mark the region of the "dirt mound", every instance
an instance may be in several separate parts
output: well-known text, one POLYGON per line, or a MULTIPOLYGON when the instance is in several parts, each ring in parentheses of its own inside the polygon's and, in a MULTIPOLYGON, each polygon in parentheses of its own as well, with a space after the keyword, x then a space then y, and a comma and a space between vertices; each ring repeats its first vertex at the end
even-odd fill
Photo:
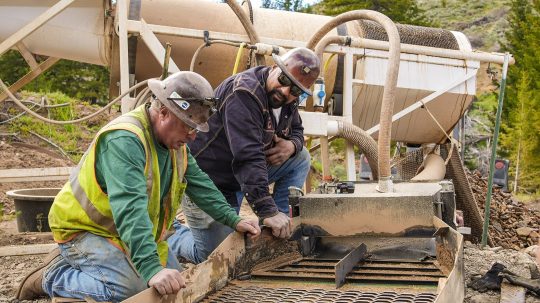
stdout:
MULTIPOLYGON (((495 245, 518 250, 537 244, 540 237, 538 230, 538 226, 540 226, 540 211, 530 208, 517 200, 509 193, 502 192, 500 189, 494 188, 491 202, 490 213, 490 222, 489 233, 493 240, 495 245)), ((478 206, 483 215, 487 191, 487 180, 481 176, 479 172, 468 173, 468 178, 478 206)))

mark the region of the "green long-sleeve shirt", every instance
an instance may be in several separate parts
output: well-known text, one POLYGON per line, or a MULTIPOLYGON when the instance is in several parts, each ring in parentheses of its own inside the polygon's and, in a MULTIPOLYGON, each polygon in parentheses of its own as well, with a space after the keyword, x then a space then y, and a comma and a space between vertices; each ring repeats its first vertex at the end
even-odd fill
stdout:
MULTIPOLYGON (((152 224, 147 211, 148 201, 146 181, 144 174, 144 169, 146 162, 143 144, 135 134, 124 130, 115 130, 105 134, 98 142, 96 160, 96 178, 103 191, 108 194, 114 221, 121 240, 128 246, 133 264, 146 281, 162 269, 157 251, 157 247, 152 234, 152 224)), ((186 193, 193 202, 217 221, 234 229, 240 218, 227 202, 224 197, 211 180, 198 166, 188 149, 188 161, 185 177, 187 182, 186 193)), ((159 165, 160 175, 160 201, 163 206, 163 197, 169 190, 172 177, 172 162, 168 149, 155 142, 159 165)))

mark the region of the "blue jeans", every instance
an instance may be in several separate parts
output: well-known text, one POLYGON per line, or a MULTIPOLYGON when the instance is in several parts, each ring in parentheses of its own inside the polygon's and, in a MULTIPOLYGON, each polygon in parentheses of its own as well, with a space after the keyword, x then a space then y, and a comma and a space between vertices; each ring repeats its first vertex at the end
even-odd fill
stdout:
MULTIPOLYGON (((42 286, 45 292, 51 297, 62 297, 82 299, 89 297, 97 301, 103 301, 118 302, 126 299, 148 288, 147 284, 137 271, 128 256, 118 248, 109 242, 106 238, 89 233, 82 233, 71 241, 59 245, 61 254, 45 272, 43 278, 42 286)), ((169 256, 166 267, 181 270, 181 267, 174 255, 169 249, 169 256)))
MULTIPOLYGON (((185 259, 197 264, 206 260, 208 256, 233 230, 229 227, 215 221, 187 198, 182 203, 182 208, 188 224, 189 228, 178 223, 174 225, 176 229, 176 233, 168 239, 169 245, 173 251, 179 252, 178 257, 185 259)), ((288 191, 288 187, 291 186, 302 188, 310 168, 310 154, 305 148, 280 166, 268 166, 268 175, 269 183, 274 183, 273 197, 279 210, 289 216, 288 191)), ((243 196, 243 192, 237 192, 238 208, 235 208, 238 214, 242 202, 243 196)))

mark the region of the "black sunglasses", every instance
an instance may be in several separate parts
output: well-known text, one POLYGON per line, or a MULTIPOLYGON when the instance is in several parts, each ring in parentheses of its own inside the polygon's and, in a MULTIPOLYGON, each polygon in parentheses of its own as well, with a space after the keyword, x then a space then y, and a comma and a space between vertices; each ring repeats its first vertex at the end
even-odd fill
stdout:
POLYGON ((290 87, 290 94, 295 97, 297 97, 304 93, 303 90, 293 83, 292 80, 284 73, 282 71, 278 77, 278 82, 283 86, 290 87))

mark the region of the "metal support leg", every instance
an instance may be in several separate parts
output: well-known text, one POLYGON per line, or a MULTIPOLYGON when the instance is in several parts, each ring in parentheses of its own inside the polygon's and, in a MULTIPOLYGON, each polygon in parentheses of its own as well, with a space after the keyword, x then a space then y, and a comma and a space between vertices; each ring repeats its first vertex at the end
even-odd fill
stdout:
POLYGON ((500 89, 495 125, 495 130, 494 130, 489 172, 488 185, 488 189, 486 197, 484 220, 482 239, 481 243, 484 247, 487 243, 487 237, 489 225, 490 217, 490 206, 492 193, 493 181, 494 170, 498 137, 500 127, 500 123, 504 98, 507 71, 510 55, 506 52, 504 59, 500 89))
MULTIPOLYGON (((166 50, 158 39, 155 35, 149 28, 146 22, 144 22, 144 19, 141 19, 141 37, 145 43, 148 47, 154 57, 163 69, 163 59, 165 56, 166 50)), ((168 71, 170 73, 180 72, 180 70, 173 60, 172 61, 172 57, 169 62, 168 71)))
MULTIPOLYGON (((32 70, 9 87, 9 91, 13 93, 17 91, 46 71, 61 59, 58 58, 50 57, 36 67, 38 68, 32 70)), ((4 101, 8 97, 6 93, 4 92, 0 94, 0 102, 4 101)))
MULTIPOLYGON (((116 27, 119 38, 119 42, 120 74, 120 95, 129 90, 129 72, 128 49, 127 15, 127 4, 126 0, 118 0, 117 3, 116 27)), ((122 113, 129 112, 132 108, 134 104, 134 100, 127 95, 122 98, 121 105, 121 109, 122 113)))
MULTIPOLYGON (((349 52, 345 54, 344 63, 343 107, 343 116, 347 122, 352 123, 352 89, 353 85, 352 81, 353 77, 353 54, 349 52)), ((356 170, 354 150, 352 143, 347 142, 346 147, 346 161, 347 181, 356 181, 356 170)))

